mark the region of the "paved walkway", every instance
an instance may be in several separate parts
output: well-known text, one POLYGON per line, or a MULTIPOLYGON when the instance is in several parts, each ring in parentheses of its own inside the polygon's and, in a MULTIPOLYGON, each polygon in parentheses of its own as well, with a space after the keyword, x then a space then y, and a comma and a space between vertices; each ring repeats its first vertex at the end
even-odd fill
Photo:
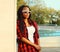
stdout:
POLYGON ((60 52, 60 47, 42 47, 41 50, 41 52, 60 52))

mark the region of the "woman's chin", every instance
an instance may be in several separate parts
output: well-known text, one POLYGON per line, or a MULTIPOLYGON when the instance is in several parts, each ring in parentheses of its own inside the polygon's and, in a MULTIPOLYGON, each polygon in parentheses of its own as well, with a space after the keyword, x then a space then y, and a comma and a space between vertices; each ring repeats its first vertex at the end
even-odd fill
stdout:
POLYGON ((30 17, 25 17, 25 19, 28 19, 30 17))

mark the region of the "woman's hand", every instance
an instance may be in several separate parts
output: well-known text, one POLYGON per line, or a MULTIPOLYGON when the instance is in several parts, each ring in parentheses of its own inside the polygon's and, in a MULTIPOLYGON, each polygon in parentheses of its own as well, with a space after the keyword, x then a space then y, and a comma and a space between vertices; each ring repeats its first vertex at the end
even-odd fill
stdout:
POLYGON ((40 46, 33 43, 26 39, 26 37, 25 39, 23 36, 21 40, 26 43, 32 46, 34 46, 39 52, 41 49, 41 47, 40 46))
POLYGON ((38 45, 33 46, 38 50, 40 51, 41 49, 42 48, 38 45))

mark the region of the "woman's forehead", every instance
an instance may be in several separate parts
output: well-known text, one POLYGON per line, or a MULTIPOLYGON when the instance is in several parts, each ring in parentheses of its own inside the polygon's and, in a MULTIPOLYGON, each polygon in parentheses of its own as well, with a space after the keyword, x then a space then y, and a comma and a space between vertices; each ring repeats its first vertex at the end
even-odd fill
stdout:
POLYGON ((29 10, 29 8, 28 7, 24 7, 23 10, 29 10))

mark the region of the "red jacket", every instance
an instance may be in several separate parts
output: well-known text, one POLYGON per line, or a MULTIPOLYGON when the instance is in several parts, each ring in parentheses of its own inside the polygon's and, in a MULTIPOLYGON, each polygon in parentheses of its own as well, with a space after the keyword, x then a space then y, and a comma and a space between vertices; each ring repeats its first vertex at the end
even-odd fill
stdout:
MULTIPOLYGON (((24 29, 24 33, 22 34, 19 28, 20 22, 18 19, 17 24, 17 38, 18 42, 17 40, 18 44, 18 52, 38 52, 34 47, 21 41, 22 36, 23 37, 29 40, 28 37, 28 32, 27 28, 24 29)), ((33 25, 35 28, 35 32, 33 37, 34 39, 34 43, 37 44, 38 44, 38 40, 39 36, 38 31, 37 23, 33 21, 34 25, 33 25)))

